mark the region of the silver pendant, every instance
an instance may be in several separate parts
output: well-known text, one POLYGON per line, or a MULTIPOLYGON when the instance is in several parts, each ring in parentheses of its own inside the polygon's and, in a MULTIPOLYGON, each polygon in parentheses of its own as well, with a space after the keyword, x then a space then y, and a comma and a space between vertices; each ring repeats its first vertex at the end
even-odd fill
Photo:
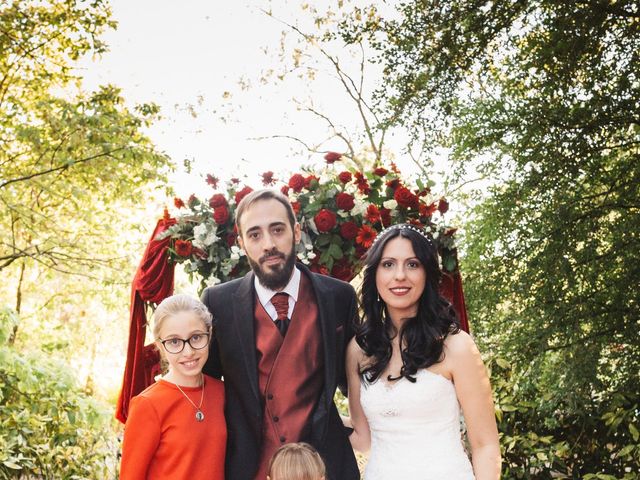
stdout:
POLYGON ((201 422, 203 421, 205 417, 202 411, 198 410, 195 415, 196 421, 201 422))

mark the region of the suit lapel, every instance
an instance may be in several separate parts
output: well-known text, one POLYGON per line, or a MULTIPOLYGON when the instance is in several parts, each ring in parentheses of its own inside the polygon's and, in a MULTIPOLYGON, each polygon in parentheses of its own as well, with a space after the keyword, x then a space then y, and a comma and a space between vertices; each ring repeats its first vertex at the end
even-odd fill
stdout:
POLYGON ((255 292, 253 287, 254 279, 254 273, 249 273, 244 277, 234 295, 233 302, 233 309, 234 323, 238 339, 238 343, 241 349, 248 378, 252 392, 258 405, 260 404, 257 366, 254 315, 255 292))

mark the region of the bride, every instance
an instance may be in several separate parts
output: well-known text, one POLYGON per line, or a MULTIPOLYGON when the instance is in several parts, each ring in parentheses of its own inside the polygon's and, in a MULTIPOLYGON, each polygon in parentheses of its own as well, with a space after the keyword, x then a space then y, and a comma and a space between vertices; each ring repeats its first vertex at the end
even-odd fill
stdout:
POLYGON ((405 480, 458 479, 499 480, 501 459, 490 384, 480 355, 471 337, 459 329, 453 308, 437 293, 440 274, 435 246, 422 230, 412 225, 400 224, 389 227, 381 233, 367 253, 362 290, 364 317, 357 334, 348 347, 346 365, 348 382, 350 419, 345 419, 354 430, 350 437, 353 449, 370 453, 364 480, 386 480, 397 477, 405 480), (461 441, 460 406, 465 419, 472 458, 470 463, 461 441))

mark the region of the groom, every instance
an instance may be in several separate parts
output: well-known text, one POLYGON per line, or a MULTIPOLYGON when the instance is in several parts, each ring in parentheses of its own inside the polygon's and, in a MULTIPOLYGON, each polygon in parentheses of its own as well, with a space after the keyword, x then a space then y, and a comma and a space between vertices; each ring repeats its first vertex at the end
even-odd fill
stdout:
POLYGON ((233 480, 265 480, 270 457, 282 444, 305 440, 317 448, 327 465, 327 480, 355 480, 359 478, 358 468, 346 433, 333 400, 337 384, 345 385, 344 354, 350 335, 352 322, 357 314, 355 291, 347 283, 311 272, 301 264, 296 264, 295 246, 301 239, 301 230, 288 199, 276 190, 264 189, 248 194, 239 204, 236 213, 239 246, 246 252, 252 271, 242 278, 205 289, 201 298, 214 316, 214 339, 204 373, 224 379, 226 396, 225 411, 228 433, 226 460, 226 478, 233 480))

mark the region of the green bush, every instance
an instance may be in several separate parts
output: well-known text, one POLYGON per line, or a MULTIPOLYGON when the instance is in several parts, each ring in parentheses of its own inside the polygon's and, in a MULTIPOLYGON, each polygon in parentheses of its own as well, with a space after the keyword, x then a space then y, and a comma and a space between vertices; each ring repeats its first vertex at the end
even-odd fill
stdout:
POLYGON ((532 384, 528 370, 518 371, 507 361, 495 358, 488 362, 494 395, 503 459, 503 479, 554 479, 563 478, 593 480, 637 479, 640 471, 639 414, 640 395, 636 392, 610 392, 606 395, 594 393, 590 403, 577 405, 569 403, 567 393, 544 388, 542 384, 532 384))
POLYGON ((14 313, 7 309, 0 311, 0 479, 35 478, 54 479, 104 479, 115 477, 117 444, 111 425, 111 415, 96 402, 77 387, 69 366, 60 364, 50 357, 36 352, 20 352, 6 342, 17 318, 14 313))

